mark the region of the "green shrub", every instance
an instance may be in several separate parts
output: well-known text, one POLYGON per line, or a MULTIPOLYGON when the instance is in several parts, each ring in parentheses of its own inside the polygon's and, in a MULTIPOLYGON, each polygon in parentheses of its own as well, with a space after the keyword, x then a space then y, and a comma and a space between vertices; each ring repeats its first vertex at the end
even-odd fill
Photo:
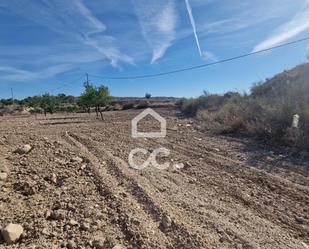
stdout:
POLYGON ((71 113, 78 112, 79 111, 79 107, 76 105, 73 105, 65 107, 65 111, 71 113))
POLYGON ((187 116, 192 116, 190 117, 196 116, 197 112, 199 109, 199 104, 197 100, 198 99, 185 99, 181 104, 181 111, 187 116))
POLYGON ((213 94, 211 95, 206 92, 203 92, 205 93, 201 96, 197 98, 186 99, 182 99, 177 102, 176 105, 180 107, 181 111, 187 116, 193 117, 196 116, 199 110, 207 109, 209 111, 217 111, 226 101, 227 97, 221 96, 222 95, 213 94))

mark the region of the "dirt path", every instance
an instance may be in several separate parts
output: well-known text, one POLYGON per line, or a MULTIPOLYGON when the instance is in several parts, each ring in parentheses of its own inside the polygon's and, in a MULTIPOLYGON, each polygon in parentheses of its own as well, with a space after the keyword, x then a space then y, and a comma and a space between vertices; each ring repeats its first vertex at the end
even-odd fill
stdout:
MULTIPOLYGON (((0 122, 0 171, 9 170, 8 180, 1 182, 0 203, 0 226, 5 226, 9 222, 21 224, 25 231, 18 243, 11 245, 6 245, 0 241, 0 248, 30 248, 35 245, 44 248, 112 248, 117 245, 127 248, 263 248, 309 248, 309 191, 308 162, 282 155, 278 152, 271 152, 269 148, 255 145, 248 140, 219 137, 214 137, 199 131, 199 124, 194 121, 178 118, 175 111, 161 109, 159 113, 167 119, 167 137, 158 139, 131 138, 130 120, 141 111, 110 112, 105 114, 105 121, 101 122, 94 117, 82 114, 53 116, 48 119, 31 117, 1 117, 0 122), (160 158, 175 164, 183 163, 185 168, 161 170, 151 167, 141 170, 136 170, 128 166, 128 156, 131 150, 138 147, 147 149, 150 153, 155 149, 162 146, 170 150, 172 154, 167 158, 160 158), (23 144, 29 144, 33 147, 29 153, 21 155, 12 152, 23 144)), ((153 130, 159 127, 157 123, 147 119, 138 126, 143 130, 153 130)), ((146 159, 141 156, 138 161, 146 159)))

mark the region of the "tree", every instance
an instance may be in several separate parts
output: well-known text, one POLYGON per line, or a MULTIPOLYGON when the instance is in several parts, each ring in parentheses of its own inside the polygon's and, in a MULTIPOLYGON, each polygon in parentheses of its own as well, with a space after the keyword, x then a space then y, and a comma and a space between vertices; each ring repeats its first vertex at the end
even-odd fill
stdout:
POLYGON ((151 94, 150 93, 146 93, 145 96, 146 99, 150 99, 151 98, 151 94))
POLYGON ((103 119, 104 121, 102 111, 102 107, 106 107, 111 102, 112 98, 110 95, 108 87, 102 85, 94 90, 96 90, 96 95, 95 102, 96 110, 100 113, 102 121, 103 119))
POLYGON ((40 106, 40 104, 42 97, 40 96, 32 96, 34 97, 29 97, 25 98, 22 102, 23 102, 22 104, 28 107, 31 107, 36 108, 40 106))
POLYGON ((5 106, 12 105, 13 104, 13 100, 11 99, 1 99, 1 103, 5 106))
POLYGON ((90 108, 94 106, 95 102, 96 94, 96 90, 91 84, 87 83, 85 83, 84 86, 85 90, 84 91, 81 95, 79 99, 78 104, 86 110, 90 115, 90 108))
POLYGON ((59 104, 57 97, 51 95, 48 93, 46 93, 41 96, 40 105, 44 112, 45 117, 47 113, 47 112, 51 114, 52 114, 56 111, 55 110, 59 104))
POLYGON ((66 101, 66 95, 63 93, 59 93, 57 96, 58 99, 60 103, 65 103, 66 101))
POLYGON ((81 95, 79 99, 79 105, 85 108, 88 112, 90 115, 90 109, 91 107, 95 107, 96 114, 100 113, 102 121, 103 119, 102 108, 105 107, 111 102, 112 98, 110 95, 108 87, 102 85, 99 87, 95 87, 89 83, 85 83, 84 85, 85 89, 83 93, 81 95))

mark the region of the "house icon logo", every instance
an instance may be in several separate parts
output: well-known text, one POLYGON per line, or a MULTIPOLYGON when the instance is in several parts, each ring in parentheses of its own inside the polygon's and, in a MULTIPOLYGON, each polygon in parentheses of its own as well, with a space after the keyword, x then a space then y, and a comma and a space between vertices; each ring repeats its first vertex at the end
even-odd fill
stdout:
POLYGON ((166 120, 151 108, 147 108, 133 119, 132 119, 131 123, 132 127, 132 137, 135 138, 162 138, 166 136, 166 120), (138 123, 148 115, 160 122, 160 131, 158 132, 139 132, 138 129, 138 123))
MULTIPOLYGON (((156 112, 150 108, 148 108, 135 117, 131 122, 132 126, 132 134, 131 134, 133 138, 163 138, 166 136, 167 132, 166 128, 167 124, 166 125, 166 120, 162 117, 156 112), (147 117, 148 115, 155 119, 155 120, 159 121, 160 125, 160 132, 138 132, 138 123, 143 119, 147 117)), ((159 163, 157 160, 158 156, 168 157, 170 154, 170 150, 164 147, 160 147, 153 150, 147 160, 142 163, 143 164, 137 163, 134 159, 134 157, 139 157, 142 153, 145 157, 148 153, 150 151, 146 148, 136 148, 132 150, 129 154, 128 158, 128 162, 131 168, 139 170, 142 170, 149 166, 153 166, 155 168, 162 170, 168 169, 171 165, 170 162, 159 163)), ((171 166, 175 169, 180 169, 184 167, 184 163, 177 163, 171 166)))

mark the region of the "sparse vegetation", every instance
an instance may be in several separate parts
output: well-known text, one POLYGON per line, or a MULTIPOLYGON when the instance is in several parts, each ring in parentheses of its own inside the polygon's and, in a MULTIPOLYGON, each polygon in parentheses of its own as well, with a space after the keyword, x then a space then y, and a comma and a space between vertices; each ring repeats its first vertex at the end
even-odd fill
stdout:
POLYGON ((145 100, 140 100, 136 106, 136 109, 142 109, 150 107, 149 106, 149 102, 145 100))
POLYGON ((183 113, 189 116, 193 117, 197 115, 198 111, 202 109, 206 109, 210 111, 215 111, 219 110, 222 105, 229 99, 233 96, 238 95, 234 92, 232 96, 232 93, 228 93, 223 96, 216 94, 209 94, 208 92, 204 91, 203 95, 197 98, 185 99, 180 100, 178 103, 183 113))
POLYGON ((242 134, 269 141, 309 151, 309 85, 305 79, 292 71, 283 73, 263 83, 254 84, 249 95, 230 92, 223 95, 212 95, 205 93, 199 98, 182 100, 179 104, 180 108, 185 115, 196 117, 204 121, 205 127, 209 130, 216 133, 223 133, 242 134), (295 114, 300 115, 300 123, 298 129, 292 128, 292 119, 295 114))

